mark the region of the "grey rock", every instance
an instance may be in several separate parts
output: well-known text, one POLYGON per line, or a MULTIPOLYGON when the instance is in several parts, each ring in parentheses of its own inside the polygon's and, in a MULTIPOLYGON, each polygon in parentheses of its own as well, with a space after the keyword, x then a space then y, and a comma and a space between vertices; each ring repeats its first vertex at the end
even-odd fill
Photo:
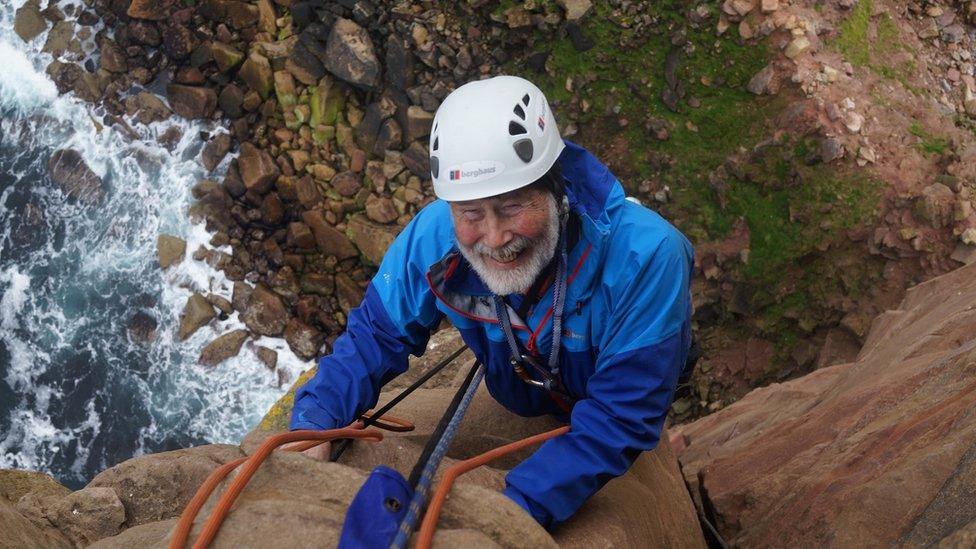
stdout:
POLYGON ((747 91, 756 95, 765 95, 763 94, 774 95, 777 93, 779 87, 774 80, 775 74, 775 70, 772 64, 768 64, 751 78, 747 85, 747 91))
POLYGON ((178 264, 183 260, 186 250, 186 241, 177 237, 165 234, 160 234, 157 239, 157 256, 161 268, 166 269, 172 265, 178 264))
POLYGON ((326 50, 325 68, 339 78, 354 85, 370 90, 375 90, 379 86, 380 66, 374 52, 372 42, 367 31, 352 21, 344 18, 338 18, 333 26, 328 39, 326 50))
POLYGON ((302 322, 296 318, 292 318, 285 327, 284 334, 285 339, 292 351, 300 358, 304 360, 311 360, 317 358, 321 347, 325 340, 325 335, 317 329, 302 322))
POLYGON ((179 338, 181 341, 186 339, 198 329, 211 321, 216 315, 211 304, 207 300, 204 296, 198 293, 194 293, 189 298, 181 314, 179 330, 179 338))
POLYGON ((257 334, 267 336, 281 336, 288 321, 288 311, 279 296, 263 285, 258 285, 252 292, 245 309, 240 318, 250 330, 257 334))
POLYGON ((177 114, 187 119, 198 119, 209 118, 215 111, 217 104, 217 93, 209 87, 174 84, 168 84, 167 89, 167 97, 172 110, 177 114))
POLYGON ((396 228, 378 224, 361 215, 355 215, 349 219, 347 231, 351 240, 362 253, 367 260, 374 265, 379 265, 385 252, 395 239, 397 232, 396 228))
POLYGON ((163 100, 151 93, 146 91, 142 91, 137 94, 128 96, 125 99, 126 112, 138 122, 146 125, 167 119, 172 113, 163 100))
POLYGON ((231 135, 224 133, 217 135, 205 145, 201 154, 202 164, 207 171, 211 172, 219 165, 221 161, 229 151, 231 147, 231 135))
POLYGON ((239 173, 247 189, 263 194, 268 192, 273 186, 280 173, 280 169, 267 151, 258 148, 249 142, 241 144, 241 152, 237 159, 239 173))
POLYGON ((334 256, 340 260, 358 256, 357 249, 347 236, 327 223, 321 211, 317 210, 310 210, 302 213, 302 219, 312 232, 319 248, 324 254, 334 256))
POLYGON ((58 184, 71 200, 77 200, 87 204, 91 204, 101 201, 104 194, 100 179, 86 164, 79 153, 72 149, 59 149, 54 152, 48 162, 48 172, 53 181, 58 184))
POLYGON ((40 12, 38 0, 31 0, 16 10, 14 24, 14 31, 24 42, 29 42, 47 29, 47 24, 40 12))
POLYGON ((241 347, 248 336, 247 330, 234 330, 218 337, 202 349, 198 362, 205 366, 216 366, 225 360, 237 356, 241 347))

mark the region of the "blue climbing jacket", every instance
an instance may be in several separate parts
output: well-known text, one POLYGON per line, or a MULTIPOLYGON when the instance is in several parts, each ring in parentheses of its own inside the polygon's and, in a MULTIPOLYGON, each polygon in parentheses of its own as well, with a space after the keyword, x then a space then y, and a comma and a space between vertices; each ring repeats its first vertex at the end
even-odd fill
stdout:
MULTIPOLYGON (((694 253, 686 237, 656 213, 626 199, 623 188, 609 170, 585 149, 567 141, 560 160, 570 206, 580 220, 580 237, 568 254, 568 285, 565 304, 560 370, 566 390, 577 400, 567 415, 545 390, 528 385, 516 375, 509 361, 510 350, 492 309, 491 294, 457 250, 448 203, 436 201, 421 210, 390 246, 359 307, 350 312, 346 333, 336 340, 332 354, 321 358, 316 375, 297 391, 291 421, 291 429, 328 429, 345 426, 376 404, 381 387, 408 368, 408 354, 422 355, 431 332, 446 315, 476 356, 487 366, 486 384, 491 395, 510 411, 523 416, 553 414, 570 423, 572 431, 547 442, 507 475, 505 493, 546 527, 564 521, 609 480, 625 473, 641 452, 655 448, 692 340, 690 286, 694 253)), ((526 349, 546 359, 551 348, 552 285, 523 321, 509 308, 514 331, 526 349)), ((518 307, 520 296, 510 296, 511 307, 518 307)))

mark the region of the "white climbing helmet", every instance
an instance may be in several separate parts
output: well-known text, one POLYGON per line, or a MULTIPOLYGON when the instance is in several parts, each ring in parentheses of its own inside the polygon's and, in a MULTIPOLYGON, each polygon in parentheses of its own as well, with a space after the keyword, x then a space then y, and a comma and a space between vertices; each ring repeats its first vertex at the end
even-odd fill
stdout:
POLYGON ((474 200, 502 194, 530 184, 540 178, 553 166, 564 147, 553 115, 542 91, 528 80, 512 76, 498 76, 490 79, 470 82, 458 88, 446 97, 435 114, 429 143, 431 172, 435 194, 441 199, 448 201, 474 200))

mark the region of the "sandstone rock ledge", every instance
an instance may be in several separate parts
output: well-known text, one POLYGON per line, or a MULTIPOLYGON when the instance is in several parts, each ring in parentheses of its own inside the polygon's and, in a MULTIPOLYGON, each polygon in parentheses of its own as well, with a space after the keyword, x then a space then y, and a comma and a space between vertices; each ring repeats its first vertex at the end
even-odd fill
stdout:
MULTIPOLYGON (((252 451, 265 437, 286 429, 293 391, 274 407, 259 427, 245 438, 241 446, 210 445, 134 458, 100 473, 83 489, 72 493, 44 474, 0 470, 0 530, 13 533, 0 538, 0 547, 56 547, 87 546, 102 548, 167 547, 178 515, 208 474, 218 466, 252 451)), ((651 545, 658 547, 704 547, 701 529, 676 461, 665 437, 658 449, 642 456, 628 475, 610 482, 569 522, 548 533, 501 493, 505 472, 530 454, 530 449, 469 473, 456 484, 446 503, 433 544, 438 547, 631 547, 651 545)), ((396 408, 396 415, 413 421, 417 429, 407 434, 386 433, 381 443, 355 443, 337 463, 323 463, 292 453, 275 453, 252 479, 216 538, 214 547, 276 547, 308 545, 336 546, 347 508, 374 465, 385 464, 407 476, 471 361, 469 355, 459 358, 396 408)), ((482 387, 469 411, 441 470, 458 459, 464 459, 512 441, 556 427, 550 418, 517 418, 497 405, 482 387)), ((413 360, 410 371, 390 384, 380 401, 390 398, 461 344, 455 330, 446 330, 432 336, 426 357, 413 360)), ((191 544, 217 500, 215 495, 203 508, 191 533, 191 544)))
POLYGON ((809 547, 972 546, 976 524, 976 312, 976 265, 971 264, 910 289, 899 308, 877 316, 857 361, 822 369, 800 379, 759 389, 722 411, 675 430, 672 435, 687 481, 693 485, 699 505, 708 510, 725 539, 735 546, 809 547))

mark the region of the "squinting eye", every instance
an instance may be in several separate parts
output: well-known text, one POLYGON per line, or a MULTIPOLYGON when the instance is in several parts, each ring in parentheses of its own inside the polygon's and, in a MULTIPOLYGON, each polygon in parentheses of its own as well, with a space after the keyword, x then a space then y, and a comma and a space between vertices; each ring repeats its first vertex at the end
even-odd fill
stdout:
POLYGON ((479 219, 483 216, 481 210, 471 209, 473 210, 462 210, 462 214, 467 220, 474 221, 479 219))
POLYGON ((511 215, 517 213, 522 210, 523 206, 520 204, 508 204, 503 207, 503 211, 507 214, 511 215))

